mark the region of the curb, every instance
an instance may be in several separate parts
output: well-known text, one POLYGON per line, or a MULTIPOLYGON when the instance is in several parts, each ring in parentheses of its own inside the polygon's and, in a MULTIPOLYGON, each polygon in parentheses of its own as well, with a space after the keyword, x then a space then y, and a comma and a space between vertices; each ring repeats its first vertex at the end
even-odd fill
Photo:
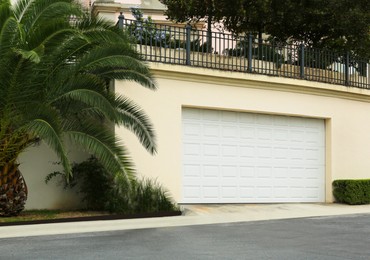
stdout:
POLYGON ((174 216, 178 216, 182 215, 182 211, 172 211, 170 212, 162 212, 148 213, 126 214, 103 215, 99 216, 78 217, 68 218, 49 219, 43 220, 20 221, 12 222, 0 222, 0 226, 8 226, 27 225, 40 224, 63 223, 73 222, 92 221, 97 221, 114 220, 127 219, 148 218, 169 217, 174 216))

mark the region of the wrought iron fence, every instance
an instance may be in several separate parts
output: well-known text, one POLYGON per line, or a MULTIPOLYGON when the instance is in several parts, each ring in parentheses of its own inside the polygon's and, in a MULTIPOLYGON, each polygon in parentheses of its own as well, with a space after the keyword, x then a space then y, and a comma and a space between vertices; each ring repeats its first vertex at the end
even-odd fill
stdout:
POLYGON ((328 50, 309 48, 302 44, 281 44, 274 41, 260 41, 251 35, 243 36, 235 36, 231 34, 219 32, 213 32, 209 35, 207 31, 194 29, 190 26, 155 24, 143 21, 129 20, 120 15, 118 23, 119 28, 126 29, 136 44, 136 48, 147 61, 184 65, 222 70, 252 73, 308 80, 370 89, 369 61, 357 57, 348 53, 338 53, 328 50))

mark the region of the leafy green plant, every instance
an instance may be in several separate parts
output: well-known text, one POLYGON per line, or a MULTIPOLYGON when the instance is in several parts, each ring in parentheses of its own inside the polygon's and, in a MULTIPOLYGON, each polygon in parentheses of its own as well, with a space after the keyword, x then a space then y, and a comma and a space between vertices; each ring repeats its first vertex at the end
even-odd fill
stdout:
MULTIPOLYGON (((280 68, 281 66, 284 62, 284 55, 279 53, 276 49, 276 48, 271 45, 265 44, 260 44, 256 47, 252 46, 251 51, 253 60, 254 59, 261 60, 265 61, 274 62, 277 68, 280 68)), ((235 48, 227 49, 224 52, 230 56, 237 57, 241 57, 248 58, 249 56, 248 49, 249 43, 245 40, 241 40, 236 44, 235 48)))
POLYGON ((157 181, 145 178, 139 179, 128 179, 125 175, 118 173, 114 175, 110 174, 94 156, 85 161, 74 165, 72 169, 73 176, 68 184, 65 180, 63 172, 53 172, 46 177, 45 182, 47 183, 55 177, 62 176, 61 181, 64 188, 75 188, 78 193, 82 194, 87 210, 104 210, 116 213, 149 213, 165 211, 174 211, 179 209, 173 202, 168 193, 157 181))
MULTIPOLYGON (((199 39, 195 39, 195 40, 190 41, 189 47, 190 45, 190 51, 194 52, 207 53, 212 53, 213 49, 214 48, 210 48, 209 50, 209 46, 207 42, 203 42, 199 39)), ((173 39, 172 38, 166 47, 166 48, 177 49, 187 49, 187 44, 185 40, 173 39)))
POLYGON ((143 13, 140 9, 136 8, 130 8, 131 12, 135 19, 132 23, 128 25, 127 30, 133 39, 134 42, 141 44, 155 46, 167 47, 170 41, 169 34, 164 30, 158 29, 149 15, 147 18, 143 18, 143 13))
POLYGON ((105 168, 112 172, 119 172, 134 178, 135 171, 126 149, 111 130, 114 125, 126 127, 134 133, 149 153, 154 154, 156 150, 154 131, 150 121, 142 109, 129 99, 108 90, 109 82, 116 80, 132 80, 149 89, 156 89, 155 82, 149 69, 141 60, 141 55, 133 49, 129 36, 110 22, 85 14, 75 0, 0 0, 0 217, 20 214, 24 207, 27 196, 27 186, 18 168, 19 164, 18 159, 19 155, 28 148, 41 140, 56 153, 68 178, 72 171, 71 162, 67 152, 66 142, 98 157, 105 168))
MULTIPOLYGON (((327 69, 334 61, 338 60, 339 54, 337 55, 327 55, 325 51, 323 50, 311 48, 305 48, 304 55, 304 66, 307 67, 321 69, 327 69)), ((302 55, 301 51, 298 51, 298 65, 301 65, 302 55)))
MULTIPOLYGON (((129 196, 125 196, 122 194, 116 196, 116 202, 111 204, 112 207, 111 211, 127 212, 134 213, 142 213, 165 212, 178 210, 177 206, 174 204, 169 196, 168 191, 161 186, 156 180, 146 178, 142 178, 135 181, 131 183, 131 187, 125 190, 129 192, 129 196)), ((124 183, 120 183, 124 187, 128 185, 124 183)))
MULTIPOLYGON (((185 40, 177 39, 169 33, 168 27, 165 26, 163 29, 155 24, 150 16, 144 19, 143 13, 140 9, 136 8, 130 8, 131 12, 135 19, 135 20, 128 25, 126 29, 131 36, 132 40, 138 44, 151 46, 156 47, 161 47, 175 49, 181 48, 185 49, 187 48, 187 44, 185 40)), ((196 52, 208 53, 212 53, 213 49, 209 45, 207 42, 201 42, 198 34, 198 38, 190 41, 190 50, 196 52)))
POLYGON ((343 203, 354 205, 361 204, 370 204, 370 179, 361 179, 359 180, 335 180, 333 183, 333 194, 336 200, 337 201, 343 203))
POLYGON ((62 176, 60 182, 63 186, 64 189, 70 188, 71 189, 75 189, 78 193, 82 194, 82 199, 85 204, 86 210, 105 210, 107 202, 109 201, 109 195, 107 191, 114 188, 113 178, 108 173, 99 161, 94 157, 90 157, 89 159, 83 162, 73 164, 72 171, 72 178, 66 183, 65 172, 54 172, 50 174, 46 177, 45 182, 48 183, 52 179, 57 176, 62 176))

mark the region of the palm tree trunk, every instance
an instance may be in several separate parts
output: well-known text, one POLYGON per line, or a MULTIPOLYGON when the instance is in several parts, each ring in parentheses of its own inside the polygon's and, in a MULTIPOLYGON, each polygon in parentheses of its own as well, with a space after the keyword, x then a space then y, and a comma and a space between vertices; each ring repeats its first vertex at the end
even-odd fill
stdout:
POLYGON ((0 132, 0 217, 2 217, 18 215, 24 208, 28 193, 25 181, 21 173, 18 168, 17 158, 27 145, 28 140, 26 135, 11 135, 9 128, 3 127, 0 132))
POLYGON ((18 215, 24 208, 28 193, 26 183, 21 173, 18 168, 18 164, 14 162, 7 162, 4 166, 0 167, 0 217, 2 217, 18 215))

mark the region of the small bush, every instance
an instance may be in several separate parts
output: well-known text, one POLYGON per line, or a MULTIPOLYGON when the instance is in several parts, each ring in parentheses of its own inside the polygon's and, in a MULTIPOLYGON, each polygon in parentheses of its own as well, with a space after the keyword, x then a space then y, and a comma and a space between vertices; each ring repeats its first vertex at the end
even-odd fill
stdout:
POLYGON ((112 189, 110 192, 112 200, 110 202, 107 209, 112 212, 139 213, 170 212, 178 210, 177 206, 173 203, 169 196, 167 191, 155 180, 145 178, 136 180, 132 182, 128 185, 126 180, 121 177, 118 181, 116 178, 116 185, 121 188, 116 189, 112 189))
MULTIPOLYGON (((259 45, 261 46, 251 48, 252 59, 262 60, 263 61, 274 62, 277 68, 280 68, 281 66, 284 62, 284 55, 279 53, 276 47, 264 44, 259 45)), ((239 41, 235 48, 231 49, 227 49, 225 50, 227 55, 235 57, 241 57, 248 58, 249 54, 247 53, 249 52, 248 47, 249 43, 245 41, 239 41)))
POLYGON ((66 182, 64 173, 56 172, 52 173, 47 176, 45 181, 48 182, 55 176, 63 176, 62 182, 65 188, 71 188, 75 187, 79 193, 83 194, 83 200, 86 204, 86 210, 109 211, 113 213, 125 213, 129 214, 138 213, 147 213, 177 211, 178 207, 173 202, 167 191, 156 181, 144 178, 131 180, 127 179, 121 172, 114 175, 110 174, 100 163, 96 158, 92 157, 86 161, 74 165, 72 170, 73 176, 69 183, 66 182))
POLYGON ((363 179, 359 180, 335 180, 333 183, 333 194, 336 200, 336 201, 352 205, 366 204, 370 204, 370 179, 363 179))
POLYGON ((75 163, 72 168, 72 173, 73 175, 67 183, 65 175, 63 172, 54 172, 50 174, 46 177, 45 182, 47 183, 53 178, 57 176, 63 177, 60 181, 64 188, 65 189, 69 188, 70 189, 74 188, 78 193, 82 194, 82 200, 85 204, 86 210, 105 210, 107 202, 109 201, 109 195, 107 191, 114 188, 114 182, 113 178, 105 169, 99 162, 96 158, 92 157, 87 160, 83 162, 79 163, 75 163))

